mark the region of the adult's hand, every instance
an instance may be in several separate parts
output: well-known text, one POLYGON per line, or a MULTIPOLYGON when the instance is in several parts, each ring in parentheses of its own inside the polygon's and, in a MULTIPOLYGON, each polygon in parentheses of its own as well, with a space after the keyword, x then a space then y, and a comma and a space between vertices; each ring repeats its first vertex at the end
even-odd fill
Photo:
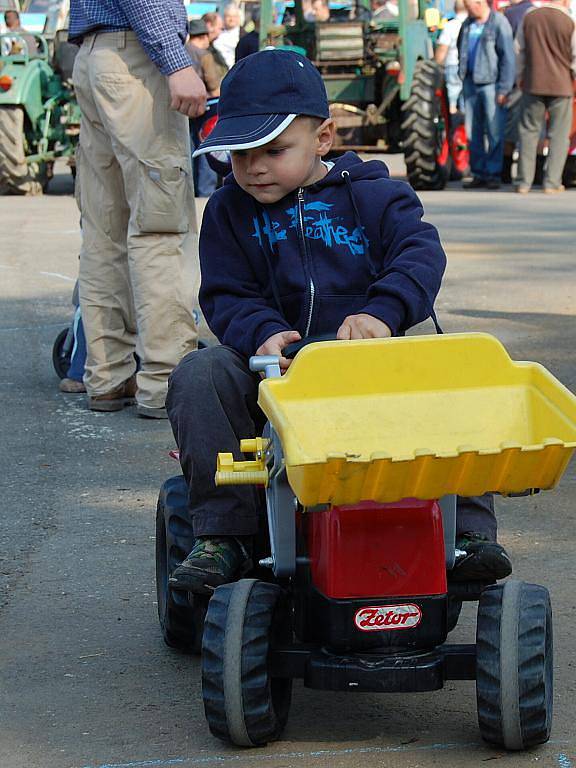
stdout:
POLYGON ((337 340, 353 340, 373 338, 385 338, 393 336, 391 330, 385 323, 371 315, 363 313, 346 317, 342 324, 338 330, 337 335, 337 340))
POLYGON ((256 351, 256 355, 268 355, 279 356, 280 360, 279 362, 281 371, 287 370, 292 361, 282 356, 283 349, 291 343, 301 340, 301 336, 298 331, 283 331, 275 334, 266 340, 256 351))
POLYGON ((177 71, 168 76, 168 81, 171 98, 171 108, 180 112, 188 117, 193 118, 201 115, 205 112, 207 95, 205 86, 201 79, 192 67, 188 67, 177 71))
POLYGON ((496 98, 496 101, 498 105, 503 106, 507 103, 507 95, 505 94, 498 94, 496 98))

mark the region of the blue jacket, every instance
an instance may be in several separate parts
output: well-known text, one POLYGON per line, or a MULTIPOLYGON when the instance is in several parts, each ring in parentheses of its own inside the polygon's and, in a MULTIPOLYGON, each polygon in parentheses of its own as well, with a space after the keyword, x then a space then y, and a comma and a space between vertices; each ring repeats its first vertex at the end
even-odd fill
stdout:
POLYGON ((321 181, 292 193, 273 205, 260 205, 229 176, 223 187, 214 193, 205 210, 200 237, 201 284, 199 301, 208 324, 219 340, 249 357, 275 332, 297 329, 302 336, 334 333, 348 314, 367 313, 385 322, 396 335, 433 314, 433 305, 447 261, 435 227, 422 221, 423 209, 417 196, 406 183, 390 180, 387 168, 380 160, 364 162, 355 154, 347 151, 321 181))
MULTIPOLYGON (((497 94, 507 94, 512 90, 515 79, 515 59, 512 30, 510 24, 502 14, 491 11, 478 43, 472 78, 475 85, 495 84, 497 94)), ((462 81, 467 77, 469 37, 469 31, 474 19, 468 18, 463 22, 458 39, 459 63, 459 74, 462 81)))

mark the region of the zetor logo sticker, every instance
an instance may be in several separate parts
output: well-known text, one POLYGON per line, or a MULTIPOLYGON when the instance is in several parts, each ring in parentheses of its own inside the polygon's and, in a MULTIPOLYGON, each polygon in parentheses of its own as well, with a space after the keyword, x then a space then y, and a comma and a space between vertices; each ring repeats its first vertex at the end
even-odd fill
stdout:
POLYGON ((422 613, 419 607, 414 604, 402 604, 400 605, 376 606, 370 606, 359 609, 355 615, 355 624, 362 632, 406 629, 416 627, 420 622, 422 617, 422 613))

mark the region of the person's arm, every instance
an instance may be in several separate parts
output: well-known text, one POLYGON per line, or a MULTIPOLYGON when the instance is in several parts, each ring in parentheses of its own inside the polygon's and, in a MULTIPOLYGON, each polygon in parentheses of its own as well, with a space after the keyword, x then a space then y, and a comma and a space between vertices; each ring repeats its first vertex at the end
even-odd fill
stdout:
POLYGON ((449 46, 439 43, 436 48, 434 52, 434 60, 440 65, 444 64, 448 52, 449 46))
POLYGON ((499 66, 498 80, 496 84, 497 99, 499 103, 503 104, 514 85, 516 68, 513 34, 510 24, 505 17, 500 15, 496 33, 496 51, 498 56, 499 66))
POLYGON ((147 54, 156 65, 162 74, 167 76, 179 70, 190 67, 190 59, 185 48, 185 41, 181 36, 182 29, 186 29, 186 15, 183 7, 183 18, 179 19, 173 9, 163 0, 120 0, 120 6, 131 28, 135 33, 147 54))
POLYGON ((449 21, 440 34, 434 53, 434 59, 439 65, 443 65, 449 50, 452 40, 452 29, 449 21))
POLYGON ((522 89, 525 78, 525 46, 524 21, 522 20, 519 26, 514 43, 516 58, 516 81, 519 88, 522 89))
POLYGON ((214 59, 211 53, 206 52, 201 60, 201 64, 204 82, 210 98, 220 97, 220 79, 218 75, 214 59))
POLYGON ((218 193, 210 199, 204 213, 200 236, 200 251, 201 283, 199 295, 200 305, 208 325, 221 343, 232 347, 247 357, 253 355, 268 340, 276 334, 292 330, 286 320, 276 307, 272 296, 265 296, 270 280, 265 261, 261 267, 255 268, 236 236, 229 218, 226 201, 220 202, 218 193))
POLYGON ((190 58, 185 47, 185 39, 181 38, 182 31, 186 29, 186 10, 182 7, 183 18, 179 18, 176 12, 163 0, 120 0, 120 4, 130 26, 137 36, 147 54, 162 74, 167 76, 171 97, 171 107, 190 117, 200 116, 205 111, 206 91, 203 83, 192 67, 190 58))
POLYGON ((387 185, 394 185, 393 194, 383 213, 380 225, 381 241, 380 245, 381 263, 375 266, 379 273, 367 293, 367 302, 359 313, 371 315, 384 323, 393 335, 397 335, 432 315, 434 301, 439 290, 446 265, 446 257, 436 229, 432 225, 422 221, 423 209, 419 199, 412 189, 405 183, 386 181, 387 185))

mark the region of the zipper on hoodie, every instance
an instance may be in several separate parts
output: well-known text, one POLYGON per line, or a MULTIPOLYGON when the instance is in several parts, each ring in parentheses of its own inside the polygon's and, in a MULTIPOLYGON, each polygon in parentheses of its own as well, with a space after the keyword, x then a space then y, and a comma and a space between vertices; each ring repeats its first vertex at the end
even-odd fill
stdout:
POLYGON ((309 304, 309 308, 304 336, 307 337, 310 330, 313 312, 315 295, 315 286, 309 268, 305 236, 303 211, 304 205, 304 189, 300 187, 297 192, 298 210, 298 217, 300 228, 304 258, 305 271, 309 281, 309 293, 310 299, 309 304))

